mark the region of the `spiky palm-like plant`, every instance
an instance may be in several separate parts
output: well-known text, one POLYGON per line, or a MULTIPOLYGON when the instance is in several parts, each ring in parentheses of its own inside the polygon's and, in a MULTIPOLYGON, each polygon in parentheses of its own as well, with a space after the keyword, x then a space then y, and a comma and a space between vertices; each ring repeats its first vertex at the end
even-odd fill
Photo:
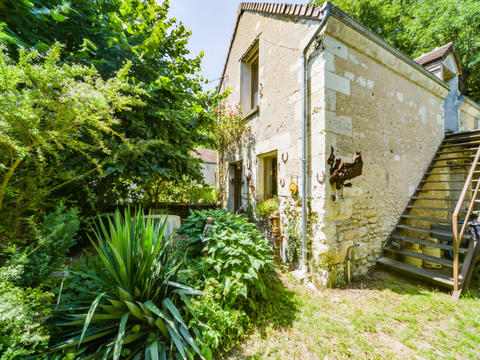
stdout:
POLYGON ((181 313, 188 302, 187 297, 199 293, 191 288, 175 281, 181 262, 181 257, 172 242, 172 238, 164 236, 166 221, 157 224, 150 218, 145 217, 142 210, 137 210, 132 214, 130 209, 125 209, 123 216, 119 210, 106 223, 101 219, 95 231, 96 241, 91 241, 97 251, 105 271, 97 271, 90 279, 102 290, 84 311, 68 316, 70 320, 61 325, 66 329, 63 341, 52 348, 55 352, 69 348, 76 348, 79 358, 104 359, 114 358, 141 359, 156 359, 193 358, 196 352, 201 357, 200 353, 181 313))

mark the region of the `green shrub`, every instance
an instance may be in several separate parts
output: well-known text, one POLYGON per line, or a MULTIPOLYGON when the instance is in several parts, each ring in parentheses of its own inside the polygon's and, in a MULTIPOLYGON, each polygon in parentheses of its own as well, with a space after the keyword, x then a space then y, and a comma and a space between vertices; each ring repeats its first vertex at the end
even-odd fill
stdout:
POLYGON ((150 203, 160 202, 161 203, 187 203, 194 204, 203 203, 212 204, 217 202, 217 191, 216 187, 202 186, 195 182, 187 179, 181 182, 162 182, 154 185, 157 185, 153 190, 147 187, 142 188, 144 195, 150 203))
POLYGON ((203 187, 197 186, 199 187, 193 187, 191 188, 189 197, 191 202, 195 204, 198 203, 210 203, 208 204, 216 203, 217 199, 217 191, 216 187, 212 187, 208 186, 203 187))
POLYGON ((273 257, 268 242, 256 228, 255 225, 238 215, 229 211, 216 209, 217 210, 192 211, 190 215, 183 223, 178 232, 185 237, 188 245, 187 254, 187 262, 188 270, 185 275, 191 283, 204 292, 202 299, 194 299, 193 303, 197 317, 193 322, 207 324, 202 329, 203 340, 205 345, 202 350, 207 357, 211 353, 207 347, 227 349, 241 337, 249 326, 251 317, 255 317, 254 313, 259 310, 263 302, 270 298, 268 289, 275 283, 273 257), (213 217, 213 223, 204 235, 203 231, 207 217, 213 217))
POLYGON ((264 275, 273 269, 273 257, 268 242, 256 228, 254 224, 250 223, 242 217, 229 211, 218 209, 211 210, 192 211, 190 216, 185 220, 178 232, 188 236, 188 242, 189 246, 188 255, 200 271, 197 275, 197 279, 203 283, 211 278, 217 279, 223 286, 223 300, 230 305, 238 301, 246 301, 254 307, 253 300, 265 296, 266 285, 264 275), (213 217, 213 223, 204 236, 203 231, 207 217, 213 217))
POLYGON ((19 284, 25 286, 34 286, 47 277, 51 271, 55 269, 62 264, 69 250, 75 243, 75 238, 80 226, 80 221, 78 211, 74 209, 67 210, 65 205, 62 201, 52 213, 48 214, 44 218, 42 229, 37 233, 37 239, 26 247, 21 254, 15 254, 10 262, 22 263, 23 267, 23 274, 19 284))
POLYGON ((142 211, 138 211, 133 214, 127 208, 123 217, 117 209, 113 218, 106 223, 100 220, 99 225, 95 232, 97 242, 92 242, 97 251, 104 269, 99 269, 92 274, 84 273, 83 277, 89 277, 92 284, 98 289, 90 306, 82 309, 80 304, 70 304, 79 306, 78 311, 69 315, 70 321, 64 324, 60 338, 64 339, 53 347, 51 351, 61 351, 78 348, 75 358, 109 358, 118 359, 122 356, 135 359, 146 358, 164 358, 173 359, 179 356, 184 359, 200 352, 190 334, 182 313, 187 315, 186 296, 199 293, 192 289, 176 282, 178 271, 182 263, 178 248, 173 245, 171 238, 165 238, 163 234, 166 224, 154 224, 153 220, 145 217, 142 211))
POLYGON ((22 274, 22 269, 19 265, 0 268, 0 359, 24 358, 40 349, 45 348, 48 342, 49 336, 45 323, 51 312, 51 303, 53 294, 40 288, 23 288, 19 287, 14 284, 22 274))
POLYGON ((269 216, 271 214, 276 210, 278 209, 278 200, 275 198, 271 198, 261 202, 257 205, 257 212, 260 217, 266 220, 269 216))

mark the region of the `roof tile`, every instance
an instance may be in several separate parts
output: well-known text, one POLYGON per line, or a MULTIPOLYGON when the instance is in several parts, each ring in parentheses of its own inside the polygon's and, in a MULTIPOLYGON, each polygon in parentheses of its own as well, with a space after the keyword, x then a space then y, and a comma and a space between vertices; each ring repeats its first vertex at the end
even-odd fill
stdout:
POLYGON ((419 57, 415 59, 416 62, 423 66, 424 66, 430 63, 438 60, 442 60, 447 56, 450 51, 454 50, 454 44, 455 43, 451 42, 441 47, 438 47, 431 51, 427 53, 423 54, 419 57))
POLYGON ((191 154, 192 157, 200 159, 204 162, 207 163, 217 163, 217 151, 208 149, 196 148, 195 151, 192 151, 191 154))

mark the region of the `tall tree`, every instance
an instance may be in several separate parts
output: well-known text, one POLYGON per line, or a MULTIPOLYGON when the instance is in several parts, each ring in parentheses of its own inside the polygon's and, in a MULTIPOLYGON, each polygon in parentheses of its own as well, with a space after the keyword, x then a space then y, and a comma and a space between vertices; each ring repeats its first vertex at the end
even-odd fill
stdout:
MULTIPOLYGON (((64 62, 79 62, 95 66, 103 77, 107 77, 122 67, 126 60, 132 62, 130 82, 141 85, 146 92, 142 99, 147 105, 143 107, 134 107, 133 111, 118 113, 120 123, 116 130, 125 134, 130 146, 113 138, 107 145, 112 152, 112 161, 106 164, 104 176, 94 181, 86 179, 84 184, 88 184, 88 190, 104 199, 110 193, 114 199, 119 196, 119 189, 123 190, 127 196, 132 184, 151 186, 162 180, 175 181, 186 177, 200 179, 200 163, 189 154, 199 144, 208 143, 204 128, 210 125, 212 118, 208 109, 215 102, 215 96, 202 90, 202 80, 198 75, 202 55, 191 57, 186 47, 190 33, 184 26, 168 16, 168 0, 159 5, 155 0, 4 0, 0 6, 0 17, 3 21, 0 35, 14 57, 18 45, 43 49, 56 40, 65 45, 64 62)), ((85 192, 78 199, 88 198, 85 192)))
MULTIPOLYGON (((480 101, 480 2, 476 0, 360 0, 356 1, 344 0, 332 0, 332 3, 380 35, 397 48, 413 58, 453 41, 462 63, 463 75, 464 93, 476 101, 480 101)), ((322 0, 316 0, 311 3, 322 4, 322 0)))
POLYGON ((127 142, 122 133, 117 133, 113 128, 118 121, 114 113, 142 103, 136 95, 140 90, 128 84, 126 80, 130 64, 106 81, 102 80, 95 68, 76 65, 59 65, 60 53, 60 45, 56 44, 46 55, 43 60, 37 51, 27 52, 21 49, 17 64, 13 61, 1 50, 0 55, 0 215, 2 226, 12 220, 18 231, 21 224, 20 220, 30 208, 37 209, 52 191, 88 174, 101 171, 101 163, 96 159, 101 158, 108 159, 110 152, 105 143, 115 137, 123 142, 127 142), (82 165, 71 164, 68 172, 62 164, 69 158, 77 158, 82 165))

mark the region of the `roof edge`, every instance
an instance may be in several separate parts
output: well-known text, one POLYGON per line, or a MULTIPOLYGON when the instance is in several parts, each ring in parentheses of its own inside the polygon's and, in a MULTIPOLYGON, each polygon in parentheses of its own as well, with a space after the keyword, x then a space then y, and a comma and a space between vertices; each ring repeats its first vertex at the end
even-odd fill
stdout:
POLYGON ((317 9, 310 14, 306 16, 307 12, 312 5, 295 5, 277 4, 255 3, 240 3, 237 14, 236 22, 230 43, 217 91, 219 93, 224 80, 226 69, 237 30, 240 18, 244 11, 249 11, 272 15, 287 16, 298 18, 306 18, 313 20, 321 21, 323 17, 322 11, 328 6, 330 7, 330 16, 334 16, 339 20, 364 36, 393 55, 402 60, 444 88, 449 90, 449 86, 442 80, 411 58, 400 51, 390 44, 380 36, 356 20, 328 1, 324 1, 323 5, 312 6, 317 9), (305 7, 305 14, 300 7, 305 7), (287 7, 290 7, 286 14, 287 7), (316 13, 316 17, 312 16, 316 13))
POLYGON ((367 27, 348 15, 336 6, 332 5, 331 8, 331 17, 332 15, 361 34, 398 58, 402 60, 434 81, 449 91, 449 86, 442 80, 411 58, 403 53, 367 27))

